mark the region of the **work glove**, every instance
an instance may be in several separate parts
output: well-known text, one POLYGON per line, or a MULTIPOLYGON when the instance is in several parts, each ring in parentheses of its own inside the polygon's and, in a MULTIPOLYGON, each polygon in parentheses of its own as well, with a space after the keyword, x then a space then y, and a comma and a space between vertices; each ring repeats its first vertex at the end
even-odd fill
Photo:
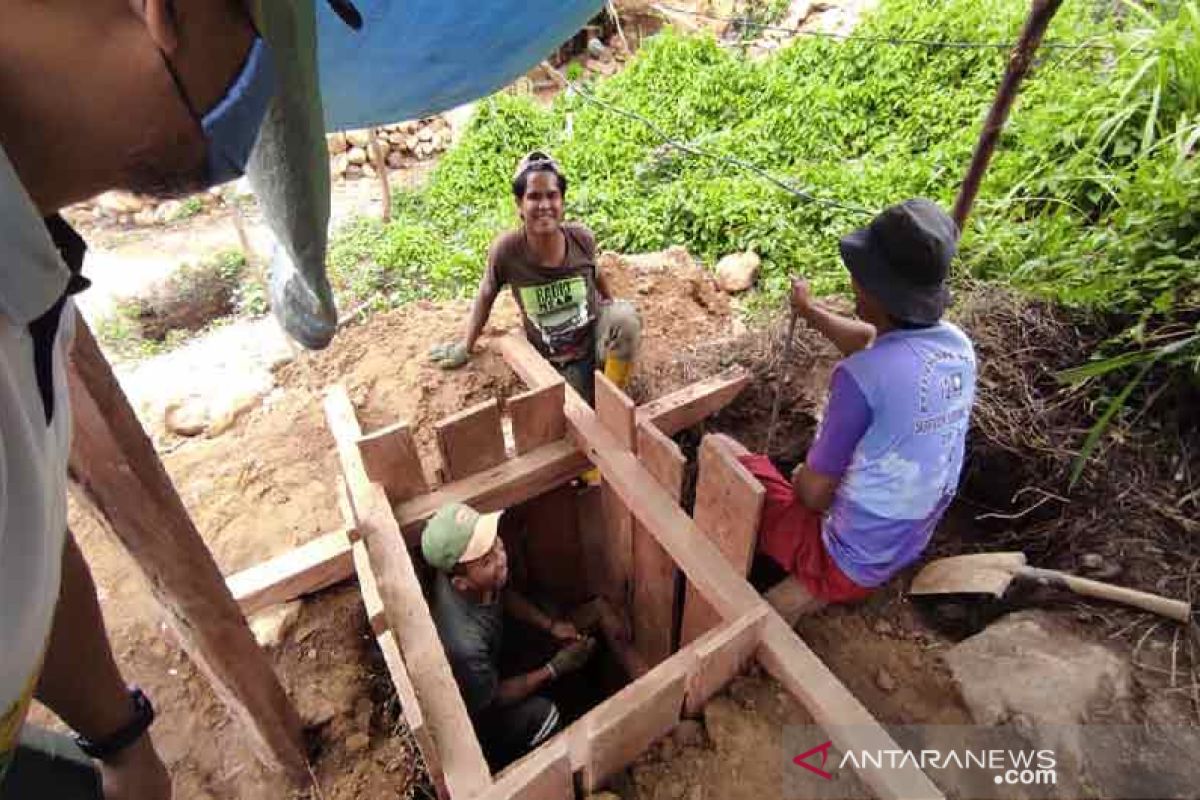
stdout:
POLYGON ((586 664, 594 652, 596 645, 596 640, 591 637, 585 637, 560 649, 549 662, 547 666, 551 673, 552 678, 556 679, 570 673, 578 670, 586 664))
POLYGON ((466 347, 462 342, 435 345, 429 352, 430 360, 439 367, 447 370, 459 368, 466 364, 470 357, 466 347))

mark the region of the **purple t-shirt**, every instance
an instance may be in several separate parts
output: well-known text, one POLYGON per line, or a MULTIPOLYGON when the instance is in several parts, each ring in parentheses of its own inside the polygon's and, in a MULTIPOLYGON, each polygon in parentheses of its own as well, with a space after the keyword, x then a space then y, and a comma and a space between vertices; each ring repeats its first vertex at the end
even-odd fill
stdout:
POLYGON ((920 556, 954 494, 960 473, 975 385, 975 356, 969 339, 957 327, 945 322, 931 328, 893 331, 880 337, 872 347, 849 356, 834 369, 826 414, 805 462, 814 472, 842 478, 822 525, 823 542, 831 557, 852 581, 867 588, 879 586, 920 556))

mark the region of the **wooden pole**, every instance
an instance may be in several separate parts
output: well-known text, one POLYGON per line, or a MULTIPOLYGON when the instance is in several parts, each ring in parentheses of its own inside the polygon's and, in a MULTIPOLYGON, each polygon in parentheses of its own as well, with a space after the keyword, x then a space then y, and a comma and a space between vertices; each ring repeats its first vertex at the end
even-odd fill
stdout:
POLYGON ((1061 5, 1062 0, 1034 0, 1020 37, 1010 56, 1008 66, 983 126, 971 162, 955 203, 952 216, 961 232, 970 212, 1002 130, 1020 87, 1049 24, 1061 5))
POLYGON ((369 153, 380 183, 382 196, 382 203, 381 218, 385 223, 391 220, 391 207, 390 184, 388 168, 383 152, 378 143, 379 132, 377 128, 369 128, 368 133, 368 141, 369 153))
POLYGON ((85 322, 78 316, 75 343, 69 366, 70 395, 74 429, 69 465, 71 478, 106 519, 143 574, 192 660, 196 663, 235 718, 240 720, 258 757, 271 768, 282 771, 298 788, 309 781, 300 721, 262 649, 257 644, 236 602, 85 322))

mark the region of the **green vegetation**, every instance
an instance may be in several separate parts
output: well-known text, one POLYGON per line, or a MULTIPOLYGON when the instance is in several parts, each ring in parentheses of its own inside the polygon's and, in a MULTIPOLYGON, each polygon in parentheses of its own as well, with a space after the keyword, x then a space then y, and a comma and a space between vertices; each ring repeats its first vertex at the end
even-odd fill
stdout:
POLYGON ((122 299, 116 303, 112 312, 97 324, 97 335, 106 348, 125 358, 147 357, 173 349, 204 330, 233 316, 257 316, 267 311, 266 289, 260 277, 248 270, 243 253, 227 249, 195 265, 185 263, 161 284, 143 296, 122 299))
MULTIPOLYGON (((1047 40, 1113 47, 1043 49, 1006 130, 963 239, 959 275, 1005 282, 1072 306, 1096 309, 1123 321, 1122 332, 1098 358, 1129 354, 1197 374, 1200 367, 1200 13, 1193 0, 1148 5, 1064 3, 1047 40)), ((532 147, 547 147, 561 160, 571 180, 567 213, 590 224, 605 248, 641 252, 680 243, 709 264, 731 251, 754 248, 765 260, 759 302, 775 302, 791 274, 806 275, 820 293, 846 289, 836 237, 865 220, 860 214, 806 202, 728 164, 678 153, 646 126, 597 107, 578 95, 560 97, 549 110, 527 98, 499 95, 481 104, 467 136, 442 160, 426 189, 398 194, 392 224, 356 223, 334 241, 333 276, 338 289, 388 306, 421 296, 459 296, 473 292, 491 236, 516 222, 508 183, 515 160, 532 147)), ((598 98, 648 118, 683 141, 755 163, 815 195, 873 209, 919 194, 950 206, 1007 59, 1004 49, 887 46, 872 42, 801 38, 772 58, 754 63, 710 40, 665 32, 647 43, 625 71, 590 88, 598 98)), ((943 40, 1014 41, 1029 4, 1022 0, 886 0, 857 30, 862 35, 943 40)), ((1097 371, 1067 377, 1087 380, 1097 371)))

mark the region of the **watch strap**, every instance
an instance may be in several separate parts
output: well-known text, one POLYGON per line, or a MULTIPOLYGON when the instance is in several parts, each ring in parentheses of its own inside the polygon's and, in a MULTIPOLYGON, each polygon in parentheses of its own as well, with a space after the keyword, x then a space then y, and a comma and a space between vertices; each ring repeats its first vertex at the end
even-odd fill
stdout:
POLYGON ((139 687, 131 687, 129 691, 133 714, 129 722, 119 730, 101 740, 93 740, 76 733, 75 740, 78 747, 91 758, 103 761, 111 758, 132 744, 142 736, 154 721, 155 711, 149 699, 139 687))

